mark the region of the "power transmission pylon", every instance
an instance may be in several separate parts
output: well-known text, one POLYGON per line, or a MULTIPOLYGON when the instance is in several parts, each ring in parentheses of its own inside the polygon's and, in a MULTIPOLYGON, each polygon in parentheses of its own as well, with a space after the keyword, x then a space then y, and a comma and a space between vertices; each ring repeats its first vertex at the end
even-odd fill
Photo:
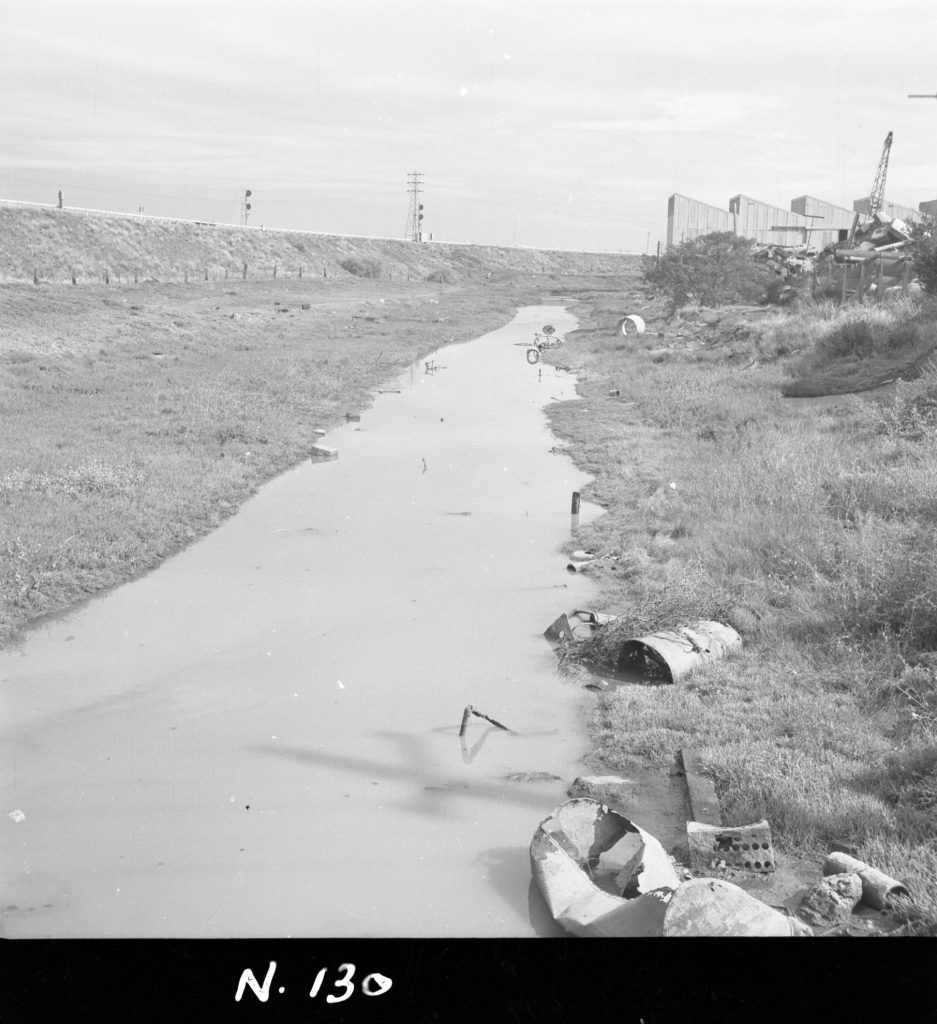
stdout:
POLYGON ((423 204, 419 202, 419 197, 422 191, 422 182, 423 174, 419 172, 411 172, 408 176, 408 190, 410 197, 407 225, 405 235, 408 240, 420 241, 422 229, 423 212, 423 204))

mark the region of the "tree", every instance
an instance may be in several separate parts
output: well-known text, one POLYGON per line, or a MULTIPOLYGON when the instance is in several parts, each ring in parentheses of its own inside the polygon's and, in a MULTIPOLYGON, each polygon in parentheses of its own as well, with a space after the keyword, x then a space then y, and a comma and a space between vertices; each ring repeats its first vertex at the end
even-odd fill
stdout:
POLYGON ((646 257, 642 279, 670 297, 674 309, 693 299, 706 306, 717 306, 728 303, 762 301, 772 276, 767 267, 754 261, 751 252, 752 242, 731 232, 715 232, 669 247, 659 259, 646 257))
POLYGON ((925 291, 930 295, 937 295, 937 236, 934 219, 926 217, 923 222, 911 226, 911 240, 905 251, 910 255, 915 272, 925 291))

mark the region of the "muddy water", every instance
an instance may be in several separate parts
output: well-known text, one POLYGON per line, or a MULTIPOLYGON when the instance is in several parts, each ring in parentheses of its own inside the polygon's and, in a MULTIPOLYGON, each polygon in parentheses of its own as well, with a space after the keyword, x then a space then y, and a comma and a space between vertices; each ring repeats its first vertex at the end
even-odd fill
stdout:
POLYGON ((572 377, 526 364, 523 343, 547 320, 565 333, 575 320, 557 307, 527 307, 504 329, 434 354, 435 373, 416 365, 362 416, 321 440, 340 452, 337 461, 304 464, 271 482, 220 528, 153 573, 32 634, 21 649, 1 655, 3 796, 0 838, 3 932, 7 936, 519 936, 557 933, 530 881, 527 847, 538 822, 561 800, 586 748, 584 692, 562 682, 541 631, 562 611, 589 602, 589 582, 568 574, 559 548, 570 535, 570 493, 585 482, 545 428, 544 404, 575 397, 572 377), (474 717, 462 743, 457 733, 468 703, 510 727, 505 733, 474 717), (512 782, 507 776, 534 771, 561 777, 512 782))

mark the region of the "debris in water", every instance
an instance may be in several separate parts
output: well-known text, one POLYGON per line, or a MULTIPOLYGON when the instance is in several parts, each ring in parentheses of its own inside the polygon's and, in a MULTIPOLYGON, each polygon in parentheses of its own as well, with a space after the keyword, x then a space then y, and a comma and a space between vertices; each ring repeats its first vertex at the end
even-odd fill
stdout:
POLYGON ((26 815, 19 809, 15 809, 14 811, 10 812, 8 816, 15 822, 19 823, 26 819, 26 815))
POLYGON ((545 637, 552 642, 567 641, 582 641, 590 639, 598 629, 615 620, 615 616, 586 610, 576 609, 569 613, 562 615, 543 632, 545 637))
POLYGON ((460 730, 460 737, 464 736, 466 730, 468 719, 472 714, 487 721, 499 729, 505 731, 511 731, 510 729, 487 715, 477 710, 471 705, 467 705, 464 710, 460 730))

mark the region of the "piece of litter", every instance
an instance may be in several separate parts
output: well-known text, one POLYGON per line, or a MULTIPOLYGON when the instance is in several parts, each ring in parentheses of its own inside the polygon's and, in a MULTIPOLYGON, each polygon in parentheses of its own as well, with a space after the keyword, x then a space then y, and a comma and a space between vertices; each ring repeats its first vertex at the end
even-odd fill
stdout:
POLYGON ((339 688, 344 689, 346 689, 345 688, 341 681, 339 680, 337 684, 339 688))
POLYGON ((676 489, 676 483, 674 482, 670 482, 669 487, 672 489, 676 489))
POLYGON ((25 820, 26 816, 21 810, 17 809, 7 815, 11 818, 17 823, 21 822, 25 820))

